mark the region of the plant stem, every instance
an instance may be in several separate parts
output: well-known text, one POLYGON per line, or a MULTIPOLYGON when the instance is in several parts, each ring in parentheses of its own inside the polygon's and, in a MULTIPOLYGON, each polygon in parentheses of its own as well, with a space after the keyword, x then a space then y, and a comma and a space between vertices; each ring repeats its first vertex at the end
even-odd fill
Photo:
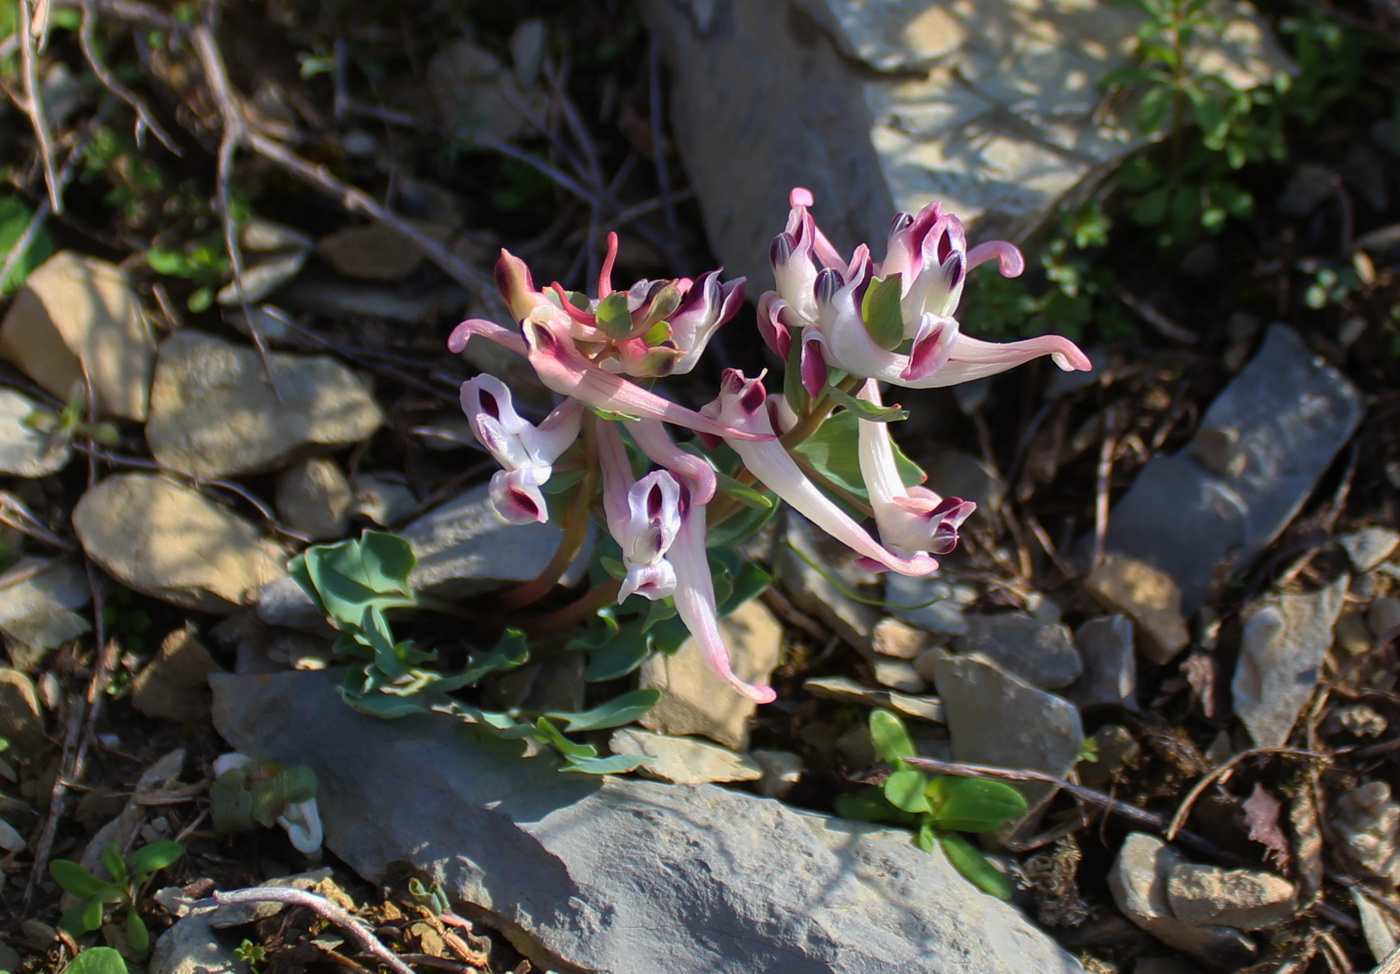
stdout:
POLYGON ((596 586, 577 600, 535 620, 523 624, 522 628, 531 635, 541 635, 569 628, 588 619, 601 609, 614 602, 621 587, 621 580, 613 579, 596 586))
POLYGON ((548 594, 571 565, 586 541, 590 513, 599 478, 599 467, 589 442, 591 415, 584 426, 585 453, 589 460, 582 480, 575 490, 573 501, 564 518, 560 543, 553 557, 539 575, 503 596, 504 609, 516 609, 533 603, 548 594))

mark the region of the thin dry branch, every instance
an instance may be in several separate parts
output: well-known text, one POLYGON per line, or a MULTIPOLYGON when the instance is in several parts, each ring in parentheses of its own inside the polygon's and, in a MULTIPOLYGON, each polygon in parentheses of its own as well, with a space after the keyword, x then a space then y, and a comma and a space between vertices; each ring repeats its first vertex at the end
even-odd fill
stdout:
POLYGON ((18 35, 21 59, 21 70, 24 93, 19 106, 28 117, 36 137, 41 164, 48 192, 49 204, 54 213, 63 213, 62 197, 53 158, 53 142, 38 76, 36 40, 43 34, 47 17, 35 16, 47 9, 46 0, 19 0, 18 7, 19 14, 18 35))
POLYGON ((1248 758, 1269 755, 1276 755, 1294 757, 1324 762, 1329 760, 1328 756, 1305 750, 1285 747, 1259 747, 1240 752, 1202 777, 1192 788, 1184 798, 1173 817, 1164 836, 1168 841, 1172 840, 1180 830, 1195 803, 1210 784, 1229 775, 1235 767, 1248 758))
POLYGON ((414 974, 411 968, 374 936, 363 922, 347 911, 325 898, 306 891, 292 888, 264 886, 225 892, 215 891, 212 898, 218 905, 251 904, 275 902, 304 907, 346 931, 363 952, 373 957, 396 974, 414 974))
POLYGON ((113 75, 98 51, 94 36, 94 28, 97 18, 97 12, 94 0, 81 0, 81 20, 78 34, 80 46, 87 62, 94 75, 103 86, 130 107, 137 114, 137 145, 141 144, 141 128, 147 129, 171 152, 177 156, 183 155, 179 147, 154 117, 143 100, 123 84, 113 75))

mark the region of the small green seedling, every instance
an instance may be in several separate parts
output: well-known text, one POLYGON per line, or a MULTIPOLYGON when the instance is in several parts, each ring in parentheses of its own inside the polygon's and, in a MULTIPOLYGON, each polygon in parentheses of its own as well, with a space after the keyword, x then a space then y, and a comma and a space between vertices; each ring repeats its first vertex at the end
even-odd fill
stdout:
POLYGON ((128 974, 128 968, 125 961, 116 949, 104 946, 91 948, 81 952, 63 969, 62 974, 128 974))
POLYGON ((248 966, 252 971, 257 972, 259 968, 267 959, 267 952, 264 946, 245 938, 233 952, 234 957, 248 966))
POLYGON ((112 447, 120 443, 120 433, 113 424, 87 421, 87 396, 83 384, 79 382, 74 384, 65 405, 58 414, 43 408, 35 409, 24 420, 25 425, 49 437, 49 451, 60 449, 79 437, 84 437, 101 446, 112 447))
MULTIPOLYGON (((173 841, 161 840, 147 845, 123 858, 118 844, 113 842, 103 850, 100 862, 111 879, 100 879, 75 862, 62 858, 50 863, 50 873, 64 890, 85 901, 62 917, 59 925, 75 937, 99 929, 103 924, 108 906, 124 907, 126 911, 125 930, 127 943, 135 955, 144 956, 150 949, 150 935, 138 909, 147 882, 154 874, 178 861, 184 854, 183 846, 173 841)), ((96 964, 104 962, 99 958, 87 963, 96 964)))
POLYGON ((883 785, 869 787, 837 799, 836 812, 843 817, 865 821, 892 823, 914 829, 918 846, 929 853, 938 845, 958 871, 982 890, 1001 899, 1009 899, 1012 891, 1009 881, 990 864, 983 853, 959 832, 989 833, 1027 810, 1026 800, 1017 789, 1005 783, 983 779, 928 775, 910 766, 905 759, 918 756, 904 723, 889 710, 874 710, 869 717, 871 737, 879 753, 892 770, 883 785))
POLYGON ((201 243, 184 250, 153 248, 145 253, 147 263, 157 274, 185 279, 194 284, 195 288, 187 299, 187 309, 197 314, 207 310, 213 305, 218 290, 224 279, 231 274, 231 266, 226 251, 221 247, 201 243))

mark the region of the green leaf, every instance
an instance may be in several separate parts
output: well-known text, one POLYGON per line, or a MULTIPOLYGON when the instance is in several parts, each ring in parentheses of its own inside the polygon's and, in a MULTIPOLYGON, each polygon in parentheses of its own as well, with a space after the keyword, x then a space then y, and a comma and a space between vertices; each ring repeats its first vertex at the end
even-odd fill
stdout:
POLYGON ((997 829, 1008 820, 1024 813, 1027 809, 1026 800, 1019 790, 1003 782, 985 779, 948 776, 939 776, 928 783, 926 795, 932 805, 932 821, 938 828, 969 832, 985 832, 997 829))
POLYGON ((985 892, 1003 900, 1010 900, 1012 893, 1012 887, 1007 877, 992 866, 984 854, 963 837, 953 833, 939 832, 938 836, 939 842, 947 858, 961 874, 985 892))
POLYGON ((133 905, 127 912, 125 930, 128 944, 137 955, 144 955, 150 950, 150 936, 146 925, 133 905))
POLYGON ((343 629, 361 629, 368 608, 386 599, 397 602, 413 600, 413 593, 407 579, 417 560, 408 541, 388 532, 366 530, 360 538, 327 545, 313 546, 293 561, 292 576, 304 589, 303 579, 311 585, 308 592, 343 629))
MULTIPOLYGON (((817 431, 793 449, 820 472, 840 486, 862 498, 868 497, 859 466, 857 417, 849 412, 842 412, 826 420, 817 431)), ((923 471, 907 457, 895 442, 894 453, 901 480, 907 487, 922 483, 925 478, 923 471)))
POLYGON ((904 826, 912 825, 917 820, 916 816, 894 807, 886 800, 880 788, 872 786, 850 794, 839 796, 834 803, 835 813, 841 817, 861 821, 898 824, 904 826))
POLYGON ((457 675, 435 680, 430 684, 433 689, 447 692, 474 685, 487 675, 519 667, 527 663, 531 654, 524 633, 516 629, 507 629, 491 652, 476 659, 457 675))
POLYGON ((897 770, 904 770, 903 758, 916 756, 917 752, 902 720, 891 711, 884 709, 875 709, 869 716, 869 730, 875 747, 881 758, 897 770))
POLYGON ((911 413, 898 405, 878 406, 870 402, 851 395, 834 385, 826 386, 826 393, 839 404, 856 415, 859 419, 874 422, 884 422, 901 421, 907 419, 911 413))
POLYGON ((927 815, 917 831, 915 841, 919 848, 931 854, 937 844, 937 832, 927 820, 927 815))
POLYGON ((1138 192, 1146 190, 1162 182, 1163 175, 1160 169, 1151 159, 1144 155, 1137 155, 1125 162, 1119 169, 1116 175, 1116 179, 1120 187, 1131 192, 1138 192))
POLYGON ((779 509, 779 505, 764 508, 744 507, 709 530, 706 537, 706 547, 710 549, 731 547, 748 538, 761 529, 770 521, 779 509))
POLYGON ((760 490, 742 482, 736 478, 721 472, 716 473, 718 491, 732 497, 746 507, 760 510, 764 510, 776 506, 776 501, 771 493, 760 490))
POLYGON ((408 716, 429 712, 429 708, 409 698, 376 692, 357 695, 343 686, 338 686, 337 691, 344 702, 356 711, 382 719, 397 719, 408 716))
POLYGON ((197 288, 191 293, 186 302, 187 308, 191 313, 200 314, 210 309, 213 305, 217 294, 212 287, 202 286, 197 288))
POLYGON ((597 749, 591 745, 580 744, 570 740, 545 716, 540 716, 535 723, 532 735, 541 743, 552 746, 568 759, 585 759, 597 756, 597 749))
POLYGON ((931 807, 925 793, 927 782, 927 775, 920 771, 912 769, 903 769, 892 773, 882 787, 884 797, 895 807, 910 813, 922 813, 930 811, 931 807))
POLYGON ((179 251, 162 248, 150 248, 144 255, 147 265, 158 274, 175 277, 187 278, 193 275, 194 269, 193 263, 186 255, 179 251))
POLYGON ((810 405, 810 398, 801 378, 801 350, 803 344, 800 333, 792 335, 792 340, 785 364, 783 375, 783 393, 785 401, 798 415, 805 413, 810 405))
POLYGON ((83 899, 94 897, 102 889, 106 887, 107 883, 93 875, 77 863, 67 859, 57 859, 50 862, 49 870, 52 877, 66 892, 83 899))
POLYGON ((128 879, 128 872, 125 864, 122 859, 119 844, 113 841, 104 848, 100 855, 100 861, 103 867, 116 883, 125 883, 128 879))
MULTIPOLYGON (((20 200, 11 196, 0 196, 0 264, 9 259, 14 248, 27 229, 33 215, 29 207, 20 200)), ((31 240, 23 256, 18 259, 9 277, 0 283, 0 294, 9 293, 21 287, 30 273, 54 253, 54 244, 46 229, 41 228, 31 240)))
POLYGON ((179 843, 169 840, 159 840, 143 847, 130 855, 127 860, 127 865, 133 879, 138 881, 159 870, 167 867, 178 861, 184 854, 185 850, 179 843))
POLYGON ((101 927, 105 912, 105 903, 103 899, 94 898, 76 907, 63 915, 60 921, 60 927, 77 937, 101 927))
POLYGON ((868 286, 862 302, 861 315, 872 340, 882 348, 888 351, 896 349, 905 339, 901 302, 902 274, 896 273, 881 279, 872 280, 868 286))
POLYGON ((1132 217, 1135 222, 1144 226, 1156 226, 1161 224, 1167 216, 1170 197, 1169 190, 1165 187, 1159 186, 1143 195, 1132 208, 1132 217))
POLYGON ((607 757, 591 757, 585 756, 569 758, 559 769, 560 772, 576 772, 599 775, 604 774, 621 774, 634 771, 649 759, 644 755, 612 755, 607 757))
POLYGON ((81 952, 63 969, 62 974, 128 974, 128 969, 122 956, 116 949, 109 947, 93 947, 81 952))
POLYGON ((599 301, 594 311, 597 325, 605 334, 614 339, 624 339, 629 337, 633 328, 633 323, 628 306, 628 293, 624 291, 615 291, 599 301))
POLYGON ((564 722, 564 731, 575 733, 619 727, 633 722, 651 709, 663 695, 660 689, 640 689, 622 695, 587 711, 571 713, 565 712, 550 712, 548 716, 564 722))
POLYGON ((1165 123, 1173 102, 1173 91, 1165 86, 1152 86, 1144 93, 1138 107, 1136 115, 1136 125, 1142 134, 1149 135, 1158 132, 1165 123))
POLYGON ((771 585, 772 575, 762 567, 752 562, 745 562, 732 577, 732 589, 729 595, 721 600, 718 609, 718 616, 723 617, 731 614, 744 604, 762 594, 771 585))

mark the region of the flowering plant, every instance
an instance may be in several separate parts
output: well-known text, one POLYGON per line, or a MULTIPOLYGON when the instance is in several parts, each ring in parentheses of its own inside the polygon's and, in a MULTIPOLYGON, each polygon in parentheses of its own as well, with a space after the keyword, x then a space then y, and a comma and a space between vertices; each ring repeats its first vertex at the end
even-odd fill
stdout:
POLYGON ((735 316, 742 302, 744 280, 721 282, 719 270, 698 277, 638 282, 622 291, 611 284, 618 240, 613 233, 593 297, 566 290, 558 282, 539 290, 524 262, 503 250, 495 278, 515 322, 511 328, 482 318, 463 321, 447 342, 458 353, 472 340, 487 339, 521 354, 561 403, 537 425, 518 413, 508 386, 488 374, 463 383, 461 401, 475 436, 503 467, 491 481, 490 497, 503 519, 518 524, 547 521, 557 513, 563 521, 561 549, 541 575, 505 597, 508 609, 528 606, 551 593, 585 543, 591 518, 603 525, 616 547, 594 560, 605 570, 583 597, 526 625, 537 630, 561 629, 600 614, 616 622, 616 605, 646 604, 645 627, 674 617, 696 641, 710 667, 740 693, 762 704, 776 698, 771 687, 748 683, 735 674, 718 626, 717 581, 731 599, 747 590, 732 562, 709 554, 744 539, 785 503, 852 550, 867 568, 928 575, 957 543, 959 528, 976 507, 973 501, 938 495, 897 450, 889 426, 909 414, 885 403, 881 384, 922 390, 993 375, 1045 354, 1064 370, 1089 370, 1089 360, 1072 342, 1055 335, 999 345, 962 335, 955 313, 969 269, 994 259, 1005 277, 1020 274, 1025 263, 1014 245, 998 241, 967 249, 962 223, 935 203, 893 220, 884 260, 875 261, 865 243, 844 258, 815 224, 810 192, 799 187, 791 193, 789 220, 769 250, 776 286, 758 299, 758 328, 767 345, 787 366, 779 393, 737 369, 724 369, 716 398, 696 411, 654 390, 659 379, 692 372, 717 329, 735 316), (857 471, 838 471, 809 447, 820 441, 831 455, 858 458, 857 471))

